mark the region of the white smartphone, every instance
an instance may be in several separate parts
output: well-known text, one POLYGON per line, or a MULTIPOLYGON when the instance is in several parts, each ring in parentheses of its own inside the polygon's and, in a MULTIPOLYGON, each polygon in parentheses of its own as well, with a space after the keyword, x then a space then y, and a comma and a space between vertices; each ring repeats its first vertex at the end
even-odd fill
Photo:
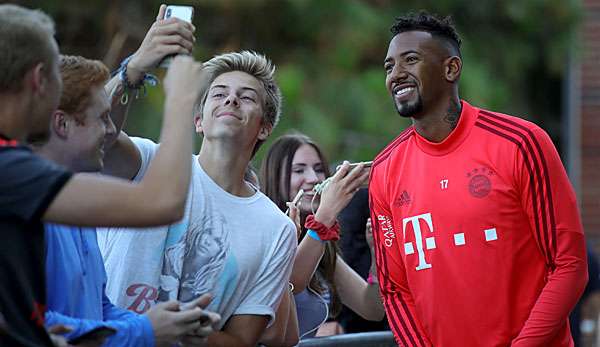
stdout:
MULTIPOLYGON (((367 161, 365 162, 361 162, 353 163, 349 164, 349 169, 351 170, 353 169, 360 164, 363 164, 364 168, 369 168, 371 167, 373 162, 371 161, 367 161)), ((339 165, 336 167, 336 171, 338 171, 342 166, 343 165, 339 165)))
MULTIPOLYGON (((164 19, 167 19, 173 17, 178 18, 184 21, 191 23, 193 18, 194 10, 192 6, 168 5, 166 9, 164 19)), ((159 65, 159 66, 167 69, 174 55, 171 55, 164 58, 159 65)))

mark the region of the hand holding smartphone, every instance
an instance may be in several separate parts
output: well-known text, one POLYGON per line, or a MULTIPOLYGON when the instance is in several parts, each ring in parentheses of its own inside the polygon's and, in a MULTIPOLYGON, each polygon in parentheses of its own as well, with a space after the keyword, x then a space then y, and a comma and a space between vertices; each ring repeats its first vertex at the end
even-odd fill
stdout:
MULTIPOLYGON (((192 22, 194 11, 194 7, 190 6, 168 5, 165 11, 164 19, 173 18, 171 17, 178 18, 189 23, 193 23, 192 22)), ((172 59, 174 55, 171 55, 164 58, 159 65, 160 67, 164 68, 168 68, 172 59)))
MULTIPOLYGON (((371 161, 365 161, 367 162, 362 162, 350 163, 349 166, 350 171, 360 164, 363 164, 363 168, 369 168, 371 167, 373 162, 371 161)), ((343 165, 339 165, 336 167, 336 171, 338 171, 342 166, 343 165)))

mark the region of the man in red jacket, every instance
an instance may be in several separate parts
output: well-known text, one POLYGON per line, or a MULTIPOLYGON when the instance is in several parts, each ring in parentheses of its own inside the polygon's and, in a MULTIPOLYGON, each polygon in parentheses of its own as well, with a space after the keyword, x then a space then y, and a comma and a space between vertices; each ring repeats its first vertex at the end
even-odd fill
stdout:
POLYGON ((567 317, 588 281, 584 238, 575 196, 557 152, 548 135, 538 126, 522 119, 474 107, 459 98, 458 83, 462 68, 459 38, 449 19, 440 19, 425 12, 397 19, 392 29, 393 34, 384 64, 387 88, 400 115, 411 118, 413 123, 376 157, 373 165, 370 184, 370 201, 381 289, 389 321, 399 346, 573 346, 567 317))

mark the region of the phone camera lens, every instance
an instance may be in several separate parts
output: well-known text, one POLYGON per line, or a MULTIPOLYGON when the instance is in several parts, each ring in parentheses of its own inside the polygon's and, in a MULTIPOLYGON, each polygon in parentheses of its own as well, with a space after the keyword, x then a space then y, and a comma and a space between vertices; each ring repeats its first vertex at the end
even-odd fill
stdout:
POLYGON ((166 18, 170 18, 172 13, 172 10, 170 9, 168 9, 166 13, 166 18))

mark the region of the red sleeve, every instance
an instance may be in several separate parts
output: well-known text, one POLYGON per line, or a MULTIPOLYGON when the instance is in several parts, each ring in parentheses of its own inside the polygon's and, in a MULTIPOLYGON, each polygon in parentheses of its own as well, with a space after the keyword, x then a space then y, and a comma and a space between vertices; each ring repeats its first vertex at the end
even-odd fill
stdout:
POLYGON ((547 268, 547 280, 520 333, 513 341, 512 346, 546 346, 566 323, 570 312, 577 302, 587 283, 587 262, 584 237, 575 195, 559 157, 548 135, 539 128, 530 129, 523 127, 523 135, 516 161, 517 182, 522 198, 522 204, 526 212, 539 249, 544 256, 547 268))
POLYGON ((410 346, 423 347, 432 345, 426 335, 416 315, 414 301, 408 286, 403 260, 399 245, 402 241, 396 237, 392 215, 387 207, 380 201, 385 201, 382 193, 377 188, 375 172, 369 187, 369 200, 375 247, 378 276, 382 298, 390 326, 394 334, 398 346, 410 346))

